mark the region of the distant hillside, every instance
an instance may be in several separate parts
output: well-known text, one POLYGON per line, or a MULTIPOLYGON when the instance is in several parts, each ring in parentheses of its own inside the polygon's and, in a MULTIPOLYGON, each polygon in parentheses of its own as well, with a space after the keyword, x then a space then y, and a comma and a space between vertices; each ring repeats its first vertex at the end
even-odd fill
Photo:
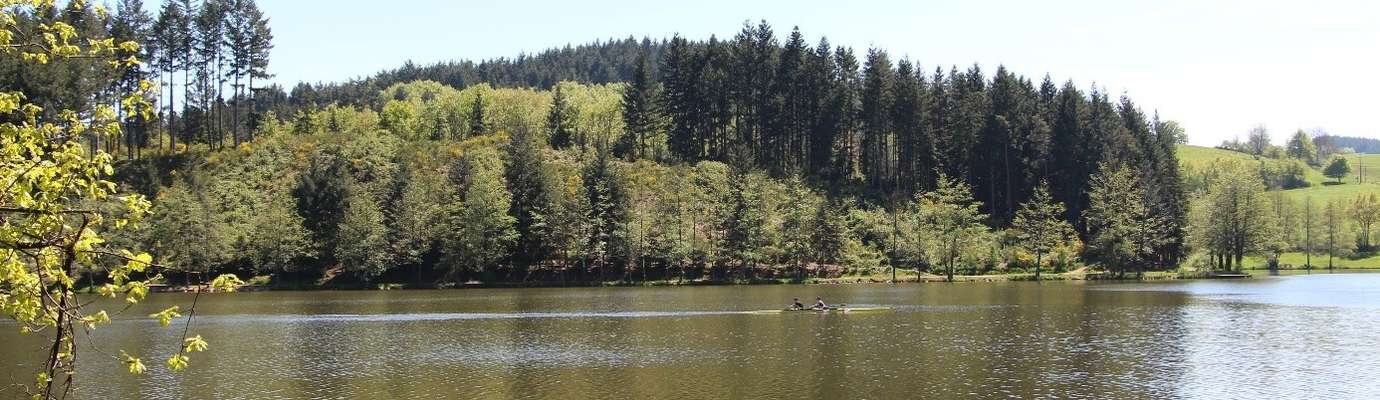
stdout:
MULTIPOLYGON (((1319 169, 1309 167, 1304 173, 1310 187, 1285 190, 1286 194, 1298 201, 1311 197, 1314 201, 1349 200, 1362 193, 1380 193, 1380 154, 1356 154, 1347 156, 1354 172, 1339 184, 1324 176, 1319 169), (1364 168, 1364 183, 1359 183, 1357 178, 1361 173, 1364 168)), ((1190 182, 1194 181, 1194 170, 1201 170, 1215 161, 1227 159, 1279 164, 1280 160, 1259 157, 1235 151, 1215 148, 1187 145, 1180 145, 1176 149, 1180 164, 1189 171, 1184 177, 1190 182)))
POLYGON ((1375 154, 1380 153, 1380 139, 1359 137, 1339 136, 1326 135, 1315 138, 1315 142, 1326 142, 1330 141, 1332 145, 1338 148, 1349 148, 1358 153, 1375 154))

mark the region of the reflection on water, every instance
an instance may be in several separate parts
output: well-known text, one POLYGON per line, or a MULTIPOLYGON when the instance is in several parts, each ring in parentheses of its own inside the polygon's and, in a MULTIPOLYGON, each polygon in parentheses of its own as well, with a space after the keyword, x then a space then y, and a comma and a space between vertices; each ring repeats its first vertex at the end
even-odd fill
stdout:
MULTIPOLYGON (((798 286, 547 289, 360 292, 267 292, 202 297, 195 330, 212 342, 209 352, 194 355, 192 368, 176 375, 154 366, 146 376, 128 377, 113 358, 99 355, 123 349, 145 356, 150 364, 175 350, 177 332, 141 319, 121 320, 96 332, 102 349, 82 348, 81 398, 691 398, 1264 398, 1364 398, 1380 392, 1372 371, 1380 370, 1380 274, 1271 277, 1244 281, 1205 281, 1146 284, 1072 283, 935 284, 890 286, 798 286), (779 308, 793 297, 811 298, 817 294, 834 303, 891 305, 891 312, 843 314, 757 314, 744 311, 779 308)), ((41 357, 40 338, 16 335, 12 326, 0 325, 0 380, 28 382, 33 361, 41 357)), ((128 315, 142 315, 187 297, 158 294, 128 315)))

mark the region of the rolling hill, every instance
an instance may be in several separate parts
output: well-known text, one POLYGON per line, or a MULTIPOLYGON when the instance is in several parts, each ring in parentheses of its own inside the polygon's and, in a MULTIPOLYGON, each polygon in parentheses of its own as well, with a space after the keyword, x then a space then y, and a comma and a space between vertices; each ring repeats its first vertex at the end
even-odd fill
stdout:
MULTIPOLYGON (((1349 200, 1362 193, 1380 193, 1380 154, 1352 154, 1346 156, 1352 164, 1353 173, 1337 183, 1323 175, 1319 169, 1309 168, 1306 172, 1306 179, 1310 183, 1310 187, 1287 190, 1285 192, 1298 201, 1311 197, 1316 201, 1349 200), (1363 168, 1365 172, 1364 183, 1359 183, 1357 178, 1363 168)), ((1263 160, 1259 157, 1234 151, 1201 146, 1179 145, 1177 149, 1180 165, 1190 169, 1200 169, 1217 160, 1228 159, 1257 162, 1263 160)), ((1272 159, 1263 158, 1265 162, 1278 162, 1272 159)))

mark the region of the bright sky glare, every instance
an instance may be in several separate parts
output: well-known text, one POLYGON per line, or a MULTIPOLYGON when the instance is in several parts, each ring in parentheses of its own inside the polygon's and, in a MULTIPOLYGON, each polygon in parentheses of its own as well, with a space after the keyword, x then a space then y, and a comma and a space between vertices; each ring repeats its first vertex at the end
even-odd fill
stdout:
POLYGON ((554 1, 482 1, 422 0, 384 2, 355 0, 328 1, 260 0, 276 36, 270 70, 285 87, 300 81, 327 82, 371 75, 410 60, 423 64, 446 60, 493 58, 615 37, 667 37, 678 32, 687 38, 732 37, 746 20, 766 19, 783 39, 797 25, 813 45, 824 34, 836 45, 849 45, 860 53, 873 46, 889 50, 894 60, 904 57, 918 61, 926 70, 953 65, 965 68, 976 61, 990 74, 998 64, 1037 80, 1047 73, 1060 82, 1070 78, 1085 90, 1095 84, 1116 96, 1125 92, 1146 110, 1183 123, 1193 144, 1211 145, 1244 134, 1255 124, 1265 124, 1280 144, 1296 129, 1322 128, 1335 134, 1380 138, 1376 95, 1380 89, 1380 1, 1232 1, 1172 0, 1148 2, 1096 1, 878 1, 874 2, 705 0, 666 2, 623 0, 554 1))

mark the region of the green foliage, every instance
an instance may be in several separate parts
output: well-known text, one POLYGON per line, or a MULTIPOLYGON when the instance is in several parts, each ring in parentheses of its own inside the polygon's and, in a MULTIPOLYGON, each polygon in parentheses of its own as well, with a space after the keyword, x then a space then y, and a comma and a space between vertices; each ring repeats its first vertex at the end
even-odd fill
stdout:
POLYGON ((260 272, 290 272, 299 271, 309 259, 318 255, 317 243, 305 227, 303 218, 297 212, 290 197, 285 193, 279 192, 264 200, 261 207, 254 212, 248 223, 248 231, 243 248, 250 263, 260 272))
POLYGON ((622 96, 622 110, 625 132, 611 149, 616 156, 631 159, 656 159, 656 154, 662 149, 655 142, 665 143, 664 139, 656 140, 659 127, 659 119, 655 101, 656 91, 655 82, 650 80, 646 57, 643 53, 636 64, 632 82, 624 88, 622 96))
POLYGON ((1147 257, 1159 238, 1155 237, 1158 216, 1152 215, 1144 202, 1145 190, 1137 181, 1129 168, 1104 164, 1094 178, 1089 196, 1089 207, 1085 216, 1092 239, 1091 243, 1098 251, 1103 260, 1119 273, 1124 273, 1128 263, 1138 265, 1147 257))
POLYGON ((510 214, 514 217, 518 240, 515 254, 518 261, 523 264, 534 263, 549 257, 552 251, 551 247, 546 241, 550 227, 546 220, 548 215, 555 205, 551 194, 553 182, 547 175, 541 143, 530 131, 523 129, 515 132, 509 139, 506 149, 505 177, 509 191, 512 192, 510 214))
POLYGON ((573 115, 570 111, 569 102, 560 85, 556 85, 553 89, 552 102, 546 121, 545 127, 549 141, 551 147, 558 150, 568 148, 573 144, 574 136, 572 124, 573 115))
POLYGON ((628 235, 627 228, 629 201, 624 184, 618 179, 606 152, 599 150, 595 159, 587 163, 582 175, 589 207, 588 221, 590 228, 586 248, 588 257, 592 259, 602 268, 610 262, 627 253, 628 235))
POLYGON ((345 203, 342 217, 336 230, 338 234, 337 240, 340 245, 336 246, 334 252, 335 259, 342 264, 346 271, 357 274, 367 280, 382 274, 390 268, 393 262, 388 239, 388 230, 384 223, 384 216, 372 194, 367 191, 355 189, 350 191, 345 203))
POLYGON ((835 263, 840 260, 846 240, 851 237, 845 218, 846 213, 841 205, 831 201, 820 205, 816 209, 813 224, 817 230, 810 235, 810 250, 814 252, 813 257, 817 261, 825 263, 835 263))
POLYGON ((152 210, 152 216, 148 222, 149 228, 146 233, 161 262, 181 270, 189 271, 208 272, 210 268, 223 262, 230 253, 231 244, 225 234, 226 229, 218 216, 211 213, 204 204, 206 200, 183 184, 174 186, 161 193, 157 198, 158 203, 152 210))
POLYGON ((1311 165, 1315 165, 1319 162, 1317 149, 1312 140, 1306 132, 1299 130, 1290 138, 1286 145, 1286 151, 1289 156, 1307 163, 1311 165))
POLYGON ((446 208, 447 235, 442 240, 442 254, 456 273, 460 268, 473 272, 491 272, 495 264, 509 257, 519 234, 514 227, 516 220, 509 213, 513 195, 504 187, 503 164, 497 152, 491 149, 481 149, 466 154, 456 168, 463 180, 457 185, 460 191, 446 208))
POLYGON ((761 182, 755 175, 739 172, 731 176, 731 198, 728 208, 727 219, 721 222, 725 229, 726 250, 732 255, 733 259, 743 263, 743 278, 748 278, 747 269, 766 259, 766 248, 770 243, 766 229, 768 214, 763 196, 761 182))
POLYGON ((1037 187, 1030 200, 1022 204, 1013 219, 1011 233, 1019 247, 1036 255, 1035 266, 1037 277, 1042 266, 1043 256, 1061 247, 1069 247, 1072 243, 1077 242, 1077 237, 1072 225, 1060 218, 1066 208, 1060 203, 1054 202, 1048 193, 1047 186, 1043 184, 1037 187))
POLYGON ((1234 161, 1224 161, 1212 166, 1214 179, 1208 184, 1208 190, 1194 198, 1190 220, 1190 237, 1195 247, 1215 258, 1218 269, 1240 269, 1243 257, 1249 254, 1278 253, 1286 245, 1270 201, 1265 194, 1265 189, 1246 164, 1234 161))
POLYGON ((911 206, 915 211, 917 231, 916 236, 923 245, 925 258, 932 264, 943 268, 949 280, 953 280, 955 265, 960 258, 981 250, 990 233, 988 229, 983 223, 987 216, 979 211, 979 205, 972 197, 971 190, 964 184, 941 173, 937 179, 936 190, 919 194, 911 206))
POLYGON ((292 193, 296 200, 297 212, 302 218, 305 228, 312 233, 314 241, 323 245, 322 251, 334 253, 336 232, 341 217, 346 195, 346 172, 342 162, 333 157, 311 158, 308 168, 301 172, 292 193))
POLYGON ((1357 239, 1357 247, 1361 250, 1369 250, 1373 248, 1371 240, 1372 226, 1378 221, 1380 221, 1380 196, 1374 193, 1358 195, 1350 207, 1350 216, 1359 229, 1357 239))
POLYGON ((1342 178, 1351 173, 1351 168, 1346 158, 1341 156, 1333 156, 1328 162, 1323 172, 1324 175, 1335 180, 1340 183, 1342 178))
POLYGON ((828 260, 837 259, 838 247, 830 242, 836 243, 841 234, 839 225, 826 227, 817 224, 842 223, 836 218, 832 221, 827 217, 818 217, 824 208, 820 197, 805 186, 798 177, 792 177, 785 182, 785 195, 781 204, 781 250, 792 264, 799 266, 809 258, 828 260), (827 235, 832 237, 818 239, 822 248, 815 254, 816 235, 827 235))
POLYGON ((1335 200, 1327 202, 1320 214, 1322 226, 1322 250, 1328 257, 1328 269, 1333 268, 1333 257, 1348 257, 1355 249, 1354 233, 1351 228, 1351 221, 1347 218, 1348 208, 1344 202, 1335 200))
POLYGON ((439 244, 437 238, 444 236, 446 224, 439 222, 444 220, 446 203, 454 189, 439 171, 407 169, 398 181, 403 185, 402 192, 392 211, 394 214, 391 234, 394 257, 400 264, 417 264, 437 250, 439 244))
MULTIPOLYGON (((147 294, 149 280, 160 268, 151 255, 111 246, 104 237, 129 231, 149 212, 151 205, 142 196, 117 193, 111 155, 93 145, 88 153, 79 141, 90 137, 93 143, 120 135, 123 122, 110 103, 118 100, 124 110, 150 120, 153 109, 146 96, 154 84, 139 79, 133 86, 117 87, 100 102, 67 102, 38 95, 30 98, 23 86, 6 85, 0 96, 0 180, 4 189, 0 193, 0 311, 23 333, 43 331, 52 341, 42 349, 47 355, 37 373, 36 386, 25 388, 33 398, 67 397, 77 370, 76 324, 88 330, 110 321, 109 313, 76 296, 75 272, 104 269, 104 276, 92 278, 100 295, 114 298, 123 296, 126 303, 136 304, 147 294)), ((41 10, 54 9, 54 1, 0 2, 0 64, 41 73, 68 67, 92 77, 116 77, 139 65, 137 41, 120 42, 68 24, 66 20, 49 19, 41 23, 19 22, 41 10)), ((109 86, 76 86, 67 93, 75 97, 93 99, 109 86)), ((142 373, 147 369, 139 358, 119 352, 130 373, 142 373)), ((88 11, 83 2, 71 2, 69 15, 88 11)), ((91 344, 104 344, 96 337, 91 344)))

